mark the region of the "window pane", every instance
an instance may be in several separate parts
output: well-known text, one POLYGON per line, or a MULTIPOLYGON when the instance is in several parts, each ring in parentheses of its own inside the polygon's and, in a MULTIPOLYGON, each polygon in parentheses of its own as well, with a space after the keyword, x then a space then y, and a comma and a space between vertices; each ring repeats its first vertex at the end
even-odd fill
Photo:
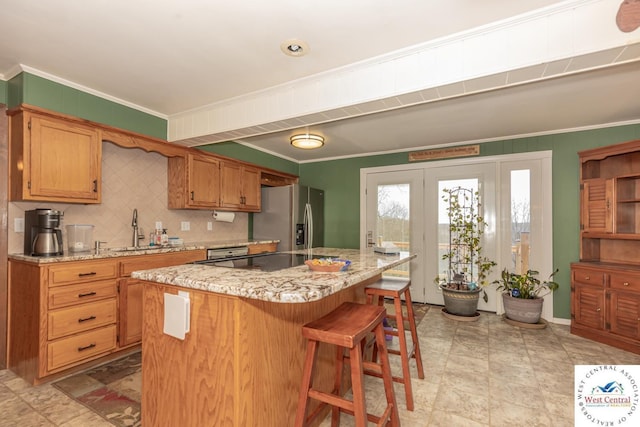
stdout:
POLYGON ((529 268, 530 246, 529 242, 530 228, 530 170, 515 170, 511 171, 511 255, 511 264, 508 269, 518 274, 526 272, 529 268))
MULTIPOLYGON (((394 245, 400 248, 401 251, 406 252, 410 251, 410 184, 394 184, 392 185, 378 185, 378 206, 376 230, 378 234, 376 237, 376 245, 394 245)), ((385 272, 385 276, 396 276, 409 277, 409 263, 405 263, 391 270, 385 272)))

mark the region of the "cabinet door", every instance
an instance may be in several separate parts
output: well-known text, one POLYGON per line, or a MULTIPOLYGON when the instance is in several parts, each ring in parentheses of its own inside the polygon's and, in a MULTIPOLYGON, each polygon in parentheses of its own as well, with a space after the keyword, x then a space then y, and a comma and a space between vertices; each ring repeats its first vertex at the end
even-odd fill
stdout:
POLYGON ((594 179, 584 181, 582 191, 582 227, 584 232, 598 232, 613 233, 613 209, 612 205, 613 187, 613 179, 594 179))
POLYGON ((239 211, 244 211, 255 212, 260 210, 260 171, 256 168, 232 162, 221 162, 221 207, 230 208, 239 211))
POLYGON ((89 203, 100 203, 100 178, 101 142, 98 130, 76 124, 33 115, 30 119, 30 142, 28 147, 30 151, 29 172, 26 177, 29 194, 26 198, 33 200, 66 201, 89 203))
POLYGON ((120 297, 120 315, 119 346, 122 347, 140 342, 142 338, 142 309, 143 283, 135 279, 119 279, 120 297))
POLYGON ((213 158, 197 157, 189 155, 188 162, 188 200, 187 205, 195 207, 210 207, 212 208, 219 207, 220 197, 220 165, 218 160, 213 158))
POLYGON ((251 211, 260 211, 261 205, 261 194, 260 175, 260 171, 256 168, 246 166, 243 168, 242 179, 242 186, 243 206, 244 210, 251 211))
POLYGON ((608 313, 610 313, 610 331, 613 333, 635 339, 640 339, 640 295, 629 292, 611 291, 609 295, 609 300, 608 313))
POLYGON ((604 290, 599 287, 584 285, 576 283, 573 290, 574 293, 573 298, 575 322, 580 325, 600 330, 604 330, 604 290))
POLYGON ((243 207, 242 200, 242 166, 236 163, 223 161, 221 164, 221 207, 230 208, 234 208, 239 210, 243 207))

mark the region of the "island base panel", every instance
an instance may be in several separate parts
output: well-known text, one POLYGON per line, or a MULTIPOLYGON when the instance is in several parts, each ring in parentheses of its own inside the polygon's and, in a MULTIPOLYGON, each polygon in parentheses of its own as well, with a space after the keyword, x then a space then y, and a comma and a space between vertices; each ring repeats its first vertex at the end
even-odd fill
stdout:
MULTIPOLYGON (((364 286, 381 278, 377 276, 320 300, 306 303, 278 303, 243 298, 146 282, 144 286, 144 314, 142 363, 143 375, 142 418, 147 427, 180 425, 184 427, 208 425, 242 427, 262 426, 275 427, 293 425, 302 375, 306 344, 301 332, 302 325, 325 315, 346 301, 365 302, 364 286), (191 300, 191 318, 190 331, 183 341, 163 333, 164 293, 177 294, 178 290, 188 292, 191 300)), ((332 389, 334 378, 335 346, 321 346, 314 384, 328 392, 332 389)), ((314 425, 320 424, 320 417, 314 425)))

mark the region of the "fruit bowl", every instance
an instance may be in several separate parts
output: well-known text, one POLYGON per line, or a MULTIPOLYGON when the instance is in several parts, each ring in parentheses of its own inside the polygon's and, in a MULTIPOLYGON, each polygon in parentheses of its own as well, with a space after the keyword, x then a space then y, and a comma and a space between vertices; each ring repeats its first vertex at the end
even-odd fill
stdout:
POLYGON ((306 260, 305 263, 311 271, 325 272, 334 272, 345 271, 350 267, 351 261, 342 259, 334 258, 318 258, 320 259, 306 260))

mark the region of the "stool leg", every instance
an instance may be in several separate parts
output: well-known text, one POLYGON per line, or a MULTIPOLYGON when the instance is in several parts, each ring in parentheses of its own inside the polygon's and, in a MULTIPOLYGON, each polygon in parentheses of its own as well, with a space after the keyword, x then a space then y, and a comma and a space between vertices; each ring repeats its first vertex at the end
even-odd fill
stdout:
MULTIPOLYGON (((334 388, 333 393, 338 396, 342 396, 342 379, 344 364, 345 351, 344 347, 336 346, 336 363, 334 383, 334 388)), ((332 409, 331 424, 332 427, 338 427, 340 423, 340 409, 338 406, 332 405, 332 409)))
POLYGON ((406 403, 407 408, 410 412, 414 410, 411 378, 409 366, 409 357, 404 326, 402 303, 400 296, 398 295, 394 300, 394 305, 397 328, 402 369, 402 380, 405 389, 406 403))
MULTIPOLYGON (((377 345, 374 344, 372 352, 372 361, 375 362, 377 361, 378 353, 377 345)), ((384 296, 380 295, 376 295, 377 301, 377 305, 380 306, 384 306, 384 296)), ((385 333, 385 337, 386 339, 386 335, 385 333)))
POLYGON ((295 421, 295 427, 304 427, 305 425, 307 413, 307 406, 309 399, 308 394, 312 384, 313 373, 316 359, 317 356, 318 342, 314 340, 309 340, 307 344, 306 356, 304 365, 302 382, 298 402, 298 404, 295 421))
POLYGON ((421 356, 419 340, 415 321, 415 317, 412 304, 411 295, 408 287, 405 296, 405 300, 407 307, 407 314, 409 318, 409 323, 414 349, 413 355, 416 360, 418 375, 419 379, 425 379, 424 373, 423 364, 421 356))
POLYGON ((367 417, 364 385, 362 355, 361 346, 358 344, 349 350, 350 354, 350 363, 354 411, 355 423, 356 427, 366 427, 367 423, 367 417))
POLYGON ((375 327, 376 342, 379 349, 379 356, 387 404, 391 406, 390 423, 391 427, 399 427, 400 423, 397 404, 394 391, 393 381, 385 340, 385 333, 381 322, 375 327))

